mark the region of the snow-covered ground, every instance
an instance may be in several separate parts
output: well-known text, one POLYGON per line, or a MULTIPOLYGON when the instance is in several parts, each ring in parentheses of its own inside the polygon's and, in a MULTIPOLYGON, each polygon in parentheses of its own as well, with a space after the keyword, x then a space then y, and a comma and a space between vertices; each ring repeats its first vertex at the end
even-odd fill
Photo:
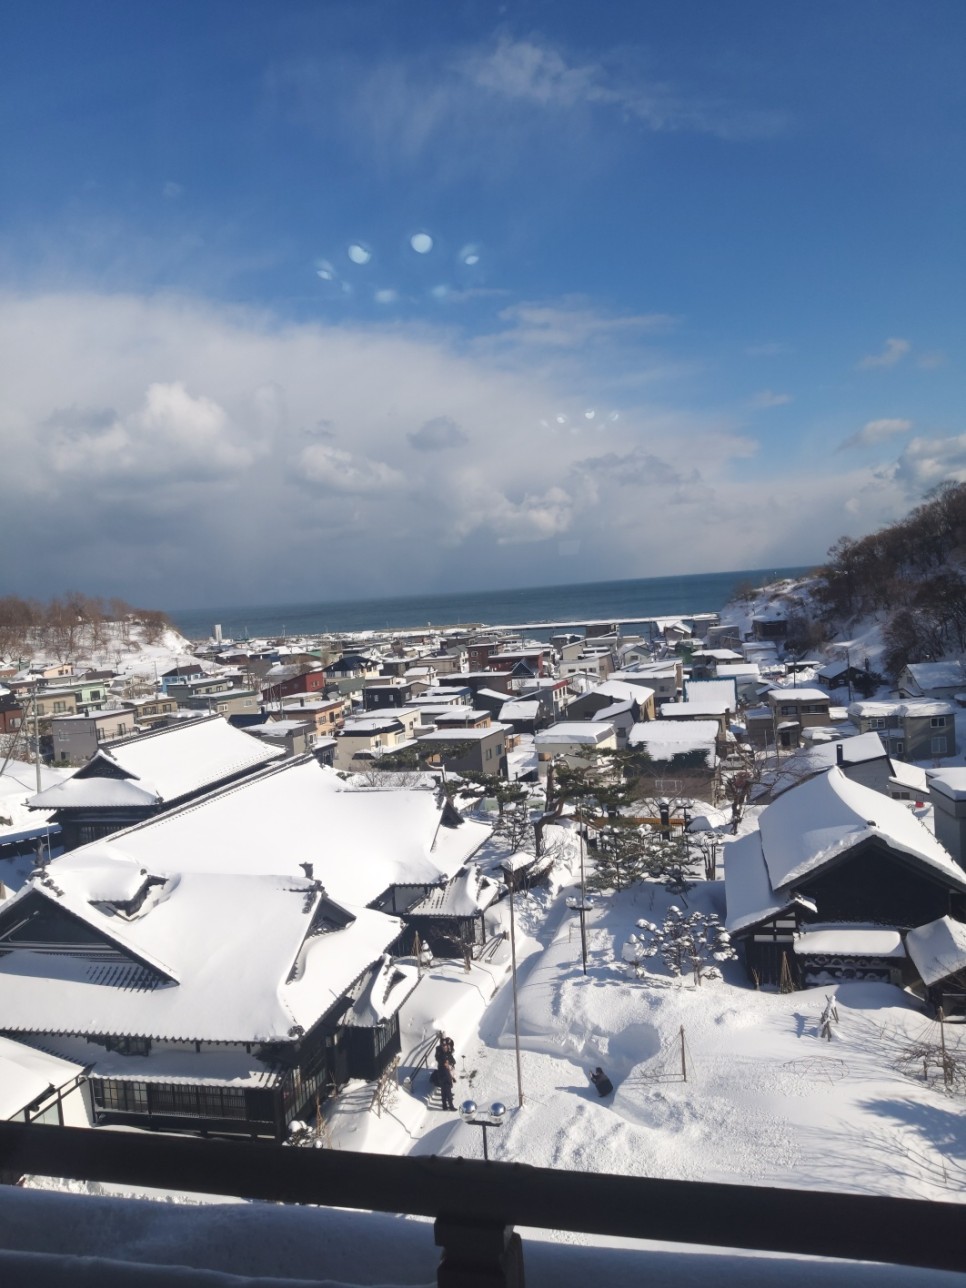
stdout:
MULTIPOLYGON (((549 899, 544 891, 517 897, 519 1002, 524 1106, 517 1108, 511 989, 504 983, 468 1038, 460 1038, 458 1099, 469 1093, 481 1106, 500 1100, 509 1106, 506 1126, 490 1133, 491 1157, 559 1168, 672 1178, 753 1183, 942 1199, 959 1198, 966 1186, 966 1114, 963 1103, 898 1071, 899 1054, 937 1029, 909 996, 889 985, 851 984, 784 995, 753 990, 736 963, 724 964, 724 978, 694 986, 690 979, 673 980, 657 965, 640 980, 620 961, 622 947, 640 917, 658 921, 673 899, 658 886, 599 898, 588 916, 588 974, 582 974, 579 925, 562 898, 549 899), (600 1101, 586 1071, 600 1063, 616 1085, 613 1096, 600 1101), (820 1017, 832 992, 839 1012, 830 1041, 822 1039, 820 1017), (682 1078, 682 1040, 687 1079, 682 1078)), ((413 1152, 481 1157, 481 1132, 430 1106, 411 1130, 413 1152)), ((720 912, 721 887, 705 885, 689 894, 690 907, 720 912)))

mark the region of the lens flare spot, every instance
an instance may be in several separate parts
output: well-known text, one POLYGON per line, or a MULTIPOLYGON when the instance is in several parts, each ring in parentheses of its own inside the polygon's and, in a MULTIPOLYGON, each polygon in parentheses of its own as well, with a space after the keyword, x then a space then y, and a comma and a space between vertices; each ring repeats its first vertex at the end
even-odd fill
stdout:
POLYGON ((390 288, 377 290, 374 294, 375 301, 380 304, 390 304, 395 302, 398 298, 398 292, 390 288))
POLYGON ((434 241, 431 235, 425 232, 416 232, 410 238, 410 245, 413 251, 420 255, 424 255, 431 252, 434 245, 434 241))
POLYGON ((372 252, 367 246, 362 243, 353 243, 348 246, 346 253, 349 259, 355 264, 361 266, 368 264, 372 258, 372 252))
POLYGON ((316 273, 319 278, 325 281, 334 281, 336 278, 335 270, 332 264, 326 260, 319 260, 316 264, 316 273))

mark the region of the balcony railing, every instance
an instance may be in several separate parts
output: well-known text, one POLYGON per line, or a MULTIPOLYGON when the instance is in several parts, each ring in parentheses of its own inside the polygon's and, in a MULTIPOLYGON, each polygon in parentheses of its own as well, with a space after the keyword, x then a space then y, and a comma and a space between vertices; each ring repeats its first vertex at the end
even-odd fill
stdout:
POLYGON ((0 1122, 0 1168, 6 1181, 33 1174, 282 1202, 434 1217, 436 1241, 443 1251, 437 1278, 441 1288, 466 1288, 483 1282, 517 1288, 523 1284, 523 1246, 514 1225, 673 1243, 876 1262, 957 1271, 966 1270, 966 1207, 960 1204, 834 1193, 564 1172, 518 1164, 434 1157, 399 1157, 229 1141, 170 1138, 109 1131, 0 1122))

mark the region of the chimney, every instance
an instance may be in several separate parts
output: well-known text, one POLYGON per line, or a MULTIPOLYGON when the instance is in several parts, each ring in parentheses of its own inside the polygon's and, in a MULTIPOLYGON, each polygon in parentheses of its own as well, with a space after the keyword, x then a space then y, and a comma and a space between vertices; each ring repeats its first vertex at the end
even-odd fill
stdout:
POLYGON ((844 763, 844 745, 839 741, 836 746, 836 761, 837 765, 842 766, 844 763))
POLYGON ((298 865, 302 868, 307 880, 313 880, 314 867, 313 863, 309 862, 303 862, 298 865))

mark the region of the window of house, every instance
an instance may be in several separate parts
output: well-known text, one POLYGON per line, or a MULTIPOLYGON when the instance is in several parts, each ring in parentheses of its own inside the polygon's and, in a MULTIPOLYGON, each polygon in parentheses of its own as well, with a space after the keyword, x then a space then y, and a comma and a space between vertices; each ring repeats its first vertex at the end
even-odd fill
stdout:
POLYGON ((946 716, 938 716, 930 719, 930 726, 933 728, 946 728, 946 716))
POLYGON ((884 729, 886 726, 886 722, 884 718, 878 717, 872 717, 867 720, 867 724, 869 731, 873 730, 884 729))
POLYGON ((147 1091, 147 1083, 135 1081, 130 1082, 108 1079, 93 1079, 91 1083, 95 1107, 108 1111, 143 1113, 148 1112, 147 1091))
POLYGON ((53 711, 55 714, 64 712, 67 708, 67 704, 63 701, 55 701, 53 704, 53 711))
POLYGON ((931 740, 931 752, 935 755, 945 755, 947 752, 947 739, 944 734, 939 736, 934 736, 931 740))

